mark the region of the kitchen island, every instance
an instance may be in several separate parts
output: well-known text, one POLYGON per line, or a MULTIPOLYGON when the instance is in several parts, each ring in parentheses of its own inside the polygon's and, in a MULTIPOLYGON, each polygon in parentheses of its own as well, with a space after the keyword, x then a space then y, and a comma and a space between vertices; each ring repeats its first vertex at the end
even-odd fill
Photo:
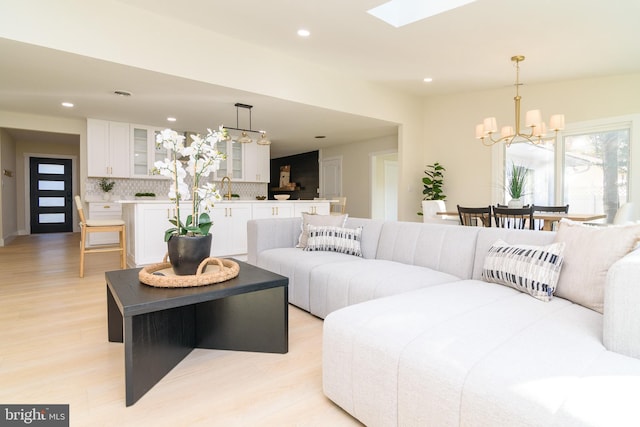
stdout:
MULTIPOLYGON (((250 219, 271 218, 282 218, 300 216, 302 212, 306 212, 325 215, 330 213, 330 203, 334 200, 288 200, 284 201, 239 199, 237 200, 217 202, 210 214, 213 224, 211 231, 213 235, 211 255, 218 257, 236 256, 242 259, 247 251, 247 223, 250 219)), ((171 227, 169 219, 175 216, 175 204, 167 199, 141 199, 137 200, 118 200, 122 205, 122 213, 127 229, 127 265, 132 268, 161 262, 167 250, 164 235, 165 230, 171 227)), ((191 203, 181 202, 180 215, 183 221, 191 212, 191 203)))

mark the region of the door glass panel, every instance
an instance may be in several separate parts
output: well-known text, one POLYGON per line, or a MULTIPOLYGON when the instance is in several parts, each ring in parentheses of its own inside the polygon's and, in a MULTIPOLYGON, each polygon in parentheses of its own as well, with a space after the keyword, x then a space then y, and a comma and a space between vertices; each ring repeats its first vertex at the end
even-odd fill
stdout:
POLYGON ((64 197, 39 197, 39 206, 42 207, 64 207, 65 205, 65 201, 64 197))
POLYGON ((147 149, 148 145, 147 138, 147 130, 139 128, 134 128, 134 175, 147 175, 148 166, 147 163, 147 149))
POLYGON ((234 178, 243 178, 242 169, 242 154, 243 150, 242 148, 244 144, 237 143, 233 145, 232 152, 233 157, 232 172, 234 178))
POLYGON ((55 181, 39 180, 38 183, 38 189, 41 190, 46 190, 63 191, 64 189, 64 181, 55 181))
MULTIPOLYGON (((169 150, 168 150, 161 145, 156 145, 156 147, 154 157, 154 162, 163 161, 170 158, 169 154, 169 150)), ((156 131, 156 135, 161 132, 156 131)), ((185 144, 187 144, 187 142, 185 139, 185 144)), ((155 142, 155 137, 154 140, 155 142)))
POLYGON ((44 164, 42 163, 38 165, 38 173, 41 174, 52 174, 63 175, 64 173, 64 165, 56 164, 44 164))
MULTIPOLYGON (((226 160, 221 160, 220 165, 220 174, 224 176, 225 175, 227 175, 227 160, 225 159, 226 160)), ((220 143, 217 148, 219 152, 228 156, 227 148, 227 144, 225 143, 220 143)), ((235 146, 237 144, 234 142, 231 143, 235 146)))
POLYGON ((39 222, 42 223, 64 223, 65 221, 65 214, 63 213, 52 213, 48 214, 39 214, 39 222))

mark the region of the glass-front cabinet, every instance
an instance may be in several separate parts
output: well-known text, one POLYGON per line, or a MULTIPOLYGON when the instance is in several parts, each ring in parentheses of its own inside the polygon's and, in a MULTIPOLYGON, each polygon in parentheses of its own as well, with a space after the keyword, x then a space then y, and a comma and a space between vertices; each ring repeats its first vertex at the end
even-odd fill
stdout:
POLYGON ((221 161, 219 170, 216 173, 216 179, 222 179, 225 175, 236 181, 245 181, 243 162, 244 160, 244 144, 232 141, 222 141, 217 144, 217 150, 226 155, 226 160, 221 161))
POLYGON ((132 157, 131 175, 135 178, 144 178, 167 179, 164 177, 153 173, 153 166, 156 161, 163 160, 169 156, 168 150, 161 146, 156 148, 156 136, 162 129, 140 125, 131 125, 131 143, 132 157))

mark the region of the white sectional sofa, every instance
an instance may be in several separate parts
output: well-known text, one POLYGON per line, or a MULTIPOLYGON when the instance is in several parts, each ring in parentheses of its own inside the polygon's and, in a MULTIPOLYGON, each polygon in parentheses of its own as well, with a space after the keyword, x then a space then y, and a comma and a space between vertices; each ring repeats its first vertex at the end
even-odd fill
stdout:
MULTIPOLYGON (((380 221, 349 218, 344 227, 362 227, 362 257, 333 252, 308 252, 296 247, 301 228, 301 218, 253 220, 248 223, 248 262, 289 277, 289 302, 325 319, 323 342, 323 393, 353 416, 369 426, 640 426, 640 251, 634 250, 607 269, 603 314, 556 296, 546 303, 511 287, 482 281, 482 270, 489 248, 499 239, 511 244, 549 245, 557 236, 550 232, 380 221)), ((574 274, 579 265, 567 257, 561 273, 574 274)), ((637 227, 628 232, 640 235, 637 227)), ((587 259, 591 265, 600 261, 587 259)))

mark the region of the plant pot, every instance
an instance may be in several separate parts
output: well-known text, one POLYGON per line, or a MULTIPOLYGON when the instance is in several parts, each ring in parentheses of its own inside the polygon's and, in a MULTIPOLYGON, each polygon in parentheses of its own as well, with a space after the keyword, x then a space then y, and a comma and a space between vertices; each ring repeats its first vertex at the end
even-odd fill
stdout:
POLYGON ((181 236, 175 235, 171 236, 167 243, 168 248, 169 260, 176 275, 195 275, 198 267, 203 260, 210 256, 212 240, 212 234, 204 236, 181 236))
POLYGON ((104 192, 102 197, 103 197, 104 202, 105 201, 109 201, 111 197, 110 193, 106 192, 104 192))
POLYGON ((508 204, 508 208, 523 208, 523 202, 521 199, 517 198, 518 199, 513 199, 509 200, 508 204))

